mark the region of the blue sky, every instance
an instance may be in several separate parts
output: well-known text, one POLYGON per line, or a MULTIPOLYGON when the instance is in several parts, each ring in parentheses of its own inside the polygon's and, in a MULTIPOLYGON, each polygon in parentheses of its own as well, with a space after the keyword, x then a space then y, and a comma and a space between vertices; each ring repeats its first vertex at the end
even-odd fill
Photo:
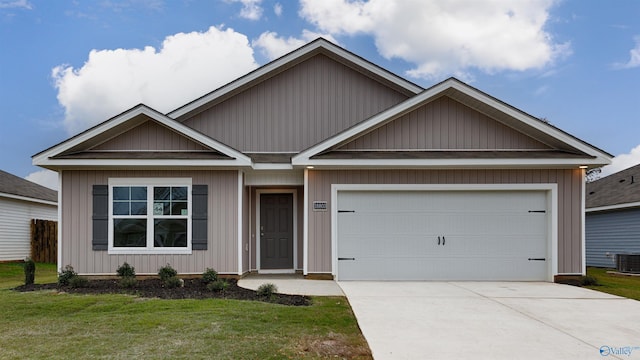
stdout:
POLYGON ((321 35, 370 61, 427 88, 452 75, 532 115, 546 119, 554 125, 616 156, 613 165, 604 170, 609 174, 640 162, 640 1, 552 0, 526 1, 375 0, 363 1, 335 0, 300 1, 240 0, 203 1, 193 0, 98 0, 92 1, 0 0, 0 169, 54 187, 56 177, 31 165, 31 156, 142 101, 165 113, 321 35))

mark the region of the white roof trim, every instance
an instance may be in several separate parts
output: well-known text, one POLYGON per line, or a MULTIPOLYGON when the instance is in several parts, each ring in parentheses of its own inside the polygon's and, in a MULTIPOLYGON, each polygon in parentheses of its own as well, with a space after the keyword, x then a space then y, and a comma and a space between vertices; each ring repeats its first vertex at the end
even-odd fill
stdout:
POLYGON ((489 168, 502 167, 522 168, 531 167, 578 167, 582 165, 589 165, 597 163, 597 159, 584 159, 564 158, 550 159, 546 158, 536 159, 526 159, 516 158, 502 159, 498 158, 490 159, 468 159, 463 158, 459 159, 374 159, 309 159, 303 164, 295 164, 298 166, 313 166, 317 168, 326 167, 347 167, 356 168, 360 167, 365 168, 377 167, 382 168, 405 168, 414 167, 437 168, 450 168, 483 167, 489 168))
MULTIPOLYGON (((72 165, 80 165, 90 161, 90 165, 105 165, 118 164, 122 165, 141 161, 148 165, 154 162, 153 160, 132 160, 122 159, 118 160, 76 159, 52 159, 52 158, 89 140, 132 119, 139 115, 145 115, 167 127, 189 138, 235 159, 234 161, 222 160, 215 161, 226 164, 236 163, 233 165, 244 166, 251 166, 251 160, 248 156, 168 117, 144 105, 139 105, 74 137, 38 154, 34 155, 32 163, 37 166, 72 165)), ((170 163, 174 160, 162 160, 162 162, 170 163)), ((186 162, 182 160, 183 165, 186 162)))
POLYGON ((585 211, 586 213, 595 212, 614 210, 618 210, 632 208, 640 207, 640 202, 634 202, 630 203, 627 203, 611 205, 596 207, 591 208, 587 208, 585 211))
MULTIPOLYGON (((470 87, 455 79, 448 79, 397 105, 374 116, 369 119, 304 151, 292 158, 292 164, 297 166, 314 165, 312 157, 341 143, 349 140, 392 119, 399 117, 420 106, 449 89, 455 89, 504 113, 516 119, 589 155, 594 156, 595 160, 584 161, 584 165, 606 165, 611 163, 611 156, 593 147, 588 145, 565 133, 541 122, 470 87)), ((411 164, 417 163, 414 159, 411 164)), ((337 160, 331 160, 333 164, 337 160)), ((573 160, 572 164, 578 160, 573 160)))
POLYGON ((57 206, 56 202, 40 199, 29 197, 12 194, 6 193, 0 193, 0 197, 8 198, 18 200, 36 203, 48 205, 57 206))
POLYGON ((324 49, 335 54, 337 56, 353 63, 415 94, 417 94, 424 90, 423 88, 387 71, 340 47, 322 38, 316 40, 273 61, 226 85, 198 99, 167 114, 171 118, 176 119, 222 96, 246 85, 259 78, 320 48, 324 49))

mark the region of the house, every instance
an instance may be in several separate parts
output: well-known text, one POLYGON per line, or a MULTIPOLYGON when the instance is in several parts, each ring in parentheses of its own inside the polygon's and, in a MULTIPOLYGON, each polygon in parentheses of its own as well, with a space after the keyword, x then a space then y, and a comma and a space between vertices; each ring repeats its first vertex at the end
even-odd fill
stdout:
POLYGON ((6 172, 0 169, 0 262, 22 260, 30 256, 31 246, 31 223, 32 219, 57 220, 58 215, 57 206, 57 192, 6 172))
POLYGON ((587 266, 616 268, 616 254, 640 253, 640 164, 589 183, 586 186, 586 258, 587 266))
POLYGON ((339 279, 538 280, 554 281, 554 276, 584 274, 584 169, 610 163, 611 155, 452 77, 426 90, 323 39, 318 39, 165 115, 141 104, 33 156, 33 164, 59 172, 61 180, 61 226, 59 266, 70 264, 81 274, 112 274, 125 260, 139 272, 153 274, 167 262, 183 274, 196 274, 211 266, 222 274, 240 276, 256 271, 263 273, 302 272, 306 277, 339 279))

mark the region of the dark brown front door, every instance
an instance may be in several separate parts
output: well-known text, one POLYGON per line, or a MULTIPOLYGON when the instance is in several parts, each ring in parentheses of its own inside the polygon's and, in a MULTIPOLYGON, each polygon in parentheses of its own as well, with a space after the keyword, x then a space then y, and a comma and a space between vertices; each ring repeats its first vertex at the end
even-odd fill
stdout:
POLYGON ((260 269, 293 269, 293 194, 260 194, 260 269))

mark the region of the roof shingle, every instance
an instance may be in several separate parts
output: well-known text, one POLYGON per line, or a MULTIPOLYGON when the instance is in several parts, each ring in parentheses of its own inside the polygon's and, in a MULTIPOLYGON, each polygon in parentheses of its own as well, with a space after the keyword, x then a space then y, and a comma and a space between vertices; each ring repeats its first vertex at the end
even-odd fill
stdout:
POLYGON ((58 197, 56 191, 50 189, 32 182, 11 174, 4 171, 0 170, 0 193, 15 195, 19 196, 48 201, 57 202, 58 197))

